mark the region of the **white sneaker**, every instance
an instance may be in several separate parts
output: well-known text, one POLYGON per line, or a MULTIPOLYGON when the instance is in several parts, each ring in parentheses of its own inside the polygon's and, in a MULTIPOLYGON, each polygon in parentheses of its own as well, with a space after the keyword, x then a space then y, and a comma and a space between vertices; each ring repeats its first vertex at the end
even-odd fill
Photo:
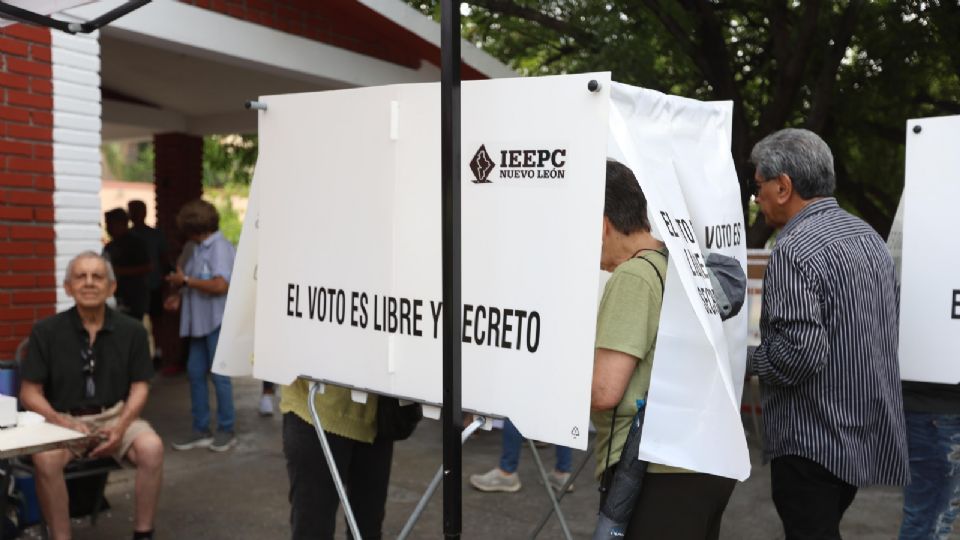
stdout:
POLYGON ((259 407, 259 414, 265 417, 274 415, 274 409, 273 394, 263 394, 261 397, 259 407))
POLYGON ((494 468, 486 473, 470 475, 470 482, 473 487, 484 492, 515 492, 521 489, 521 485, 519 477, 516 473, 506 473, 498 468, 494 468))

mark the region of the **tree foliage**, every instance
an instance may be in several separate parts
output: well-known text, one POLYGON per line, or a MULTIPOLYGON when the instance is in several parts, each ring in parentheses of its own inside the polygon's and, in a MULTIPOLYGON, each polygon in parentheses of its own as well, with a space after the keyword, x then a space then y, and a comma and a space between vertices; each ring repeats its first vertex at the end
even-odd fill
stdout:
POLYGON ((247 185, 251 183, 258 152, 258 135, 235 135, 223 135, 205 136, 203 142, 203 186, 208 187, 221 187, 234 184, 247 185))
POLYGON ((113 178, 124 181, 137 182, 154 182, 154 154, 152 142, 141 142, 129 147, 116 143, 104 143, 101 148, 104 163, 113 178))
MULTIPOLYGON (((805 127, 822 135, 834 152, 838 181, 836 196, 843 205, 862 216, 882 234, 888 232, 902 187, 906 119, 960 113, 960 2, 956 0, 844 0, 831 2, 818 0, 474 0, 461 8, 463 36, 524 75, 532 75, 610 70, 617 81, 704 100, 732 100, 734 108, 732 151, 741 183, 743 206, 748 209, 753 171, 748 159, 751 148, 761 137, 783 127, 805 127)), ((760 246, 772 232, 760 216, 749 229, 748 244, 760 246)), ((438 0, 407 0, 429 16, 439 17, 438 0)))

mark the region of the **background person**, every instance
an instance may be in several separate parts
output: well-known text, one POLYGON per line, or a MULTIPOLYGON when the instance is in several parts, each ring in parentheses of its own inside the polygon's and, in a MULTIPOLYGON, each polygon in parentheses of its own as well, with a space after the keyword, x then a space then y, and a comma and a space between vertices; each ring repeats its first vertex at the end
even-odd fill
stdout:
POLYGON ((111 239, 104 247, 103 254, 111 263, 117 278, 116 296, 119 310, 142 322, 147 307, 149 295, 147 282, 152 266, 147 246, 143 240, 130 233, 127 212, 121 208, 115 208, 105 213, 105 228, 111 239))
POLYGON ((764 420, 764 461, 770 461, 772 497, 788 538, 840 538, 839 523, 860 487, 876 484, 903 485, 908 479, 906 439, 898 359, 898 295, 894 265, 884 241, 868 224, 842 210, 832 196, 835 185, 833 156, 823 139, 806 129, 783 129, 764 138, 751 150, 755 171, 756 201, 769 224, 781 228, 765 272, 760 326, 761 342, 753 356, 753 370, 760 379, 764 420))
POLYGON ((152 336, 155 348, 154 365, 159 366, 162 355, 159 347, 160 339, 160 328, 163 311, 163 296, 164 274, 169 268, 166 239, 161 231, 157 228, 148 227, 145 222, 147 211, 145 203, 140 200, 130 200, 127 207, 131 224, 130 234, 140 239, 147 249, 151 265, 151 269, 147 277, 148 302, 146 312, 149 316, 152 336))
POLYGON ((122 463, 125 458, 136 467, 135 491, 134 540, 152 538, 156 508, 162 481, 163 443, 149 424, 139 418, 147 399, 152 373, 146 331, 141 324, 107 307, 106 301, 116 287, 116 279, 108 261, 91 251, 79 254, 68 265, 64 283, 65 292, 75 300, 75 307, 36 323, 29 339, 28 355, 21 368, 22 381, 20 398, 24 407, 41 415, 48 422, 94 436, 91 444, 36 453, 33 457, 38 497, 53 540, 70 538, 69 500, 62 469, 76 457, 112 457, 122 463))
POLYGON ((235 248, 219 231, 219 216, 215 207, 208 202, 198 199, 185 204, 177 215, 177 224, 182 233, 196 244, 186 264, 165 278, 173 286, 179 288, 178 293, 168 299, 168 306, 174 309, 180 304, 180 336, 190 337, 187 367, 191 397, 192 435, 172 445, 177 451, 201 447, 220 452, 228 450, 236 444, 234 431, 235 415, 230 377, 212 373, 211 369, 219 336, 235 255, 235 248), (208 376, 212 379, 217 403, 217 428, 215 434, 210 431, 210 410, 207 380, 208 376))
POLYGON ((903 518, 899 534, 899 540, 923 540, 930 539, 945 540, 949 538, 960 510, 960 456, 957 452, 957 445, 960 440, 960 389, 955 385, 902 381, 907 436, 910 474, 910 483, 904 487, 903 518))
MULTIPOLYGON (((509 419, 505 419, 502 431, 501 453, 499 466, 483 474, 475 474, 470 476, 470 482, 473 487, 483 492, 517 492, 522 486, 519 477, 516 473, 519 463, 523 437, 509 419)), ((556 457, 555 469, 548 474, 548 480, 552 488, 559 492, 570 476, 572 457, 572 450, 568 447, 555 445, 556 457)), ((567 491, 573 491, 572 483, 567 491)))

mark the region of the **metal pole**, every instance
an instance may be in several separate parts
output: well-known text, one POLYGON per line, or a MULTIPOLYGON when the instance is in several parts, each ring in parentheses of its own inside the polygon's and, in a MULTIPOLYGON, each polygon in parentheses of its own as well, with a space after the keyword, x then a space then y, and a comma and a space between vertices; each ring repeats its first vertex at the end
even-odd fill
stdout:
POLYGON ((441 107, 442 243, 443 359, 443 404, 442 408, 443 436, 443 506, 444 538, 459 540, 462 526, 462 445, 460 436, 462 429, 461 390, 461 344, 460 340, 461 292, 461 252, 460 115, 460 28, 459 1, 441 0, 441 107))
MULTIPOLYGON (((551 502, 553 508, 557 515, 563 535, 566 540, 573 540, 564 516, 559 506, 559 502, 549 481, 548 475, 544 467, 538 451, 533 440, 528 440, 529 446, 532 453, 548 496, 551 502)), ((564 483, 564 489, 569 483, 569 481, 564 483)))
POLYGON ((344 513, 350 530, 354 540, 361 540, 359 530, 346 493, 339 474, 336 463, 331 451, 316 408, 315 399, 319 389, 319 384, 315 381, 311 381, 309 390, 308 405, 318 437, 320 441, 325 458, 336 488, 338 495, 343 506, 344 513))
MULTIPOLYGON (((407 522, 399 535, 397 540, 405 540, 410 534, 442 480, 443 465, 437 471, 407 522)), ((476 418, 461 434, 461 443, 465 442, 472 434, 486 422, 486 418, 481 416, 476 418)))
MULTIPOLYGON (((587 463, 590 462, 594 451, 593 447, 589 447, 585 457, 578 466, 571 476, 564 485, 563 488, 557 497, 557 504, 567 495, 567 488, 577 479, 587 463)), ((556 508, 551 505, 547 512, 541 519, 530 536, 530 540, 535 540, 556 508)))

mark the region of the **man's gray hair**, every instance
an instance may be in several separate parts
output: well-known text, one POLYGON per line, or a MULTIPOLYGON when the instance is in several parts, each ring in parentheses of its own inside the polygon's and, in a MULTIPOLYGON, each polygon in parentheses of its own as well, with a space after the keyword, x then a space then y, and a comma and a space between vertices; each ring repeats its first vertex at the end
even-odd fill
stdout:
POLYGON ((765 180, 783 174, 789 175, 793 188, 802 199, 807 200, 817 197, 832 196, 836 185, 833 157, 829 147, 817 134, 805 129, 786 128, 769 135, 754 145, 751 154, 751 161, 765 180))
POLYGON ((71 276, 72 276, 75 263, 82 259, 93 258, 98 259, 104 263, 108 282, 112 283, 116 282, 116 278, 114 270, 110 261, 101 255, 91 250, 87 250, 80 253, 75 256, 69 261, 64 278, 64 283, 69 282, 71 276))

